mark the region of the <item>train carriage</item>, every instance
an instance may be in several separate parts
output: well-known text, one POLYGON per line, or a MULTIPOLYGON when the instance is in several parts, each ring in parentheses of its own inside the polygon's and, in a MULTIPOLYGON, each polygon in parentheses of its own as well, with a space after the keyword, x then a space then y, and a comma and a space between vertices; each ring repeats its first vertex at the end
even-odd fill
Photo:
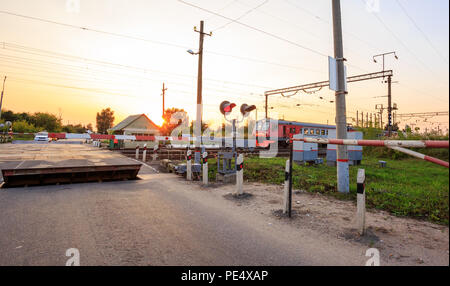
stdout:
POLYGON ((257 122, 254 134, 257 139, 258 146, 267 147, 269 144, 277 142, 281 145, 286 145, 286 141, 290 138, 297 134, 302 134, 306 136, 324 138, 328 138, 329 130, 335 130, 337 126, 323 124, 311 123, 297 122, 293 121, 277 120, 264 119, 257 122))

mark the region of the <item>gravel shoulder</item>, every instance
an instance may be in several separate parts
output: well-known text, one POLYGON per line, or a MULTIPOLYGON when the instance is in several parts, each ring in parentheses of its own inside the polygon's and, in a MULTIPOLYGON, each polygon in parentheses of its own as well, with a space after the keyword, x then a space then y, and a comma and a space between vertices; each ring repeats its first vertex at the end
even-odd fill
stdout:
POLYGON ((291 220, 282 214, 283 186, 254 183, 244 183, 244 192, 250 194, 242 199, 235 199, 231 195, 236 190, 234 185, 211 184, 207 187, 203 187, 197 182, 191 182, 199 185, 198 192, 207 192, 222 198, 230 203, 259 215, 263 215, 268 219, 275 219, 278 224, 288 226, 300 232, 305 231, 311 231, 321 238, 344 241, 356 247, 376 248, 380 251, 382 264, 387 265, 449 265, 449 227, 420 220, 394 216, 384 211, 374 210, 368 210, 366 214, 366 234, 361 237, 356 230, 356 203, 351 201, 344 201, 324 195, 308 193, 301 190, 293 190, 293 216, 291 220))

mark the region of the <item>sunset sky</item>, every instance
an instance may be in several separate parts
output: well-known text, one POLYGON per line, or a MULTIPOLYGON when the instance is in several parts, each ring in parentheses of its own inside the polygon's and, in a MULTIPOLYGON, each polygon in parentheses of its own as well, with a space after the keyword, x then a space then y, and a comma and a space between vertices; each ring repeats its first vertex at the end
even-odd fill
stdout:
MULTIPOLYGON (((0 75, 7 78, 3 109, 32 112, 45 111, 62 115, 64 123, 95 123, 95 113, 109 106, 116 112, 116 123, 131 114, 146 113, 155 123, 160 123, 162 108, 161 90, 163 81, 168 89, 166 93, 166 107, 184 108, 195 119, 197 58, 187 53, 187 49, 198 50, 198 34, 192 29, 204 19, 206 32, 213 31, 212 37, 205 37, 204 72, 204 120, 219 123, 222 119, 217 106, 224 100, 258 105, 258 118, 264 117, 264 91, 319 81, 328 80, 328 55, 333 56, 331 0, 216 0, 79 0, 79 6, 66 4, 77 0, 0 0, 0 75), (186 2, 218 14, 209 13, 181 2, 186 2), (229 20, 217 14, 237 20, 244 25, 229 20)), ((381 71, 381 59, 375 64, 372 59, 373 55, 396 50, 399 60, 389 55, 386 59, 386 69, 394 70, 393 100, 399 107, 398 113, 449 111, 449 0, 380 0, 378 9, 362 0, 342 0, 344 43, 344 54, 347 59, 348 76, 381 71)), ((334 124, 334 93, 325 88, 313 94, 299 93, 289 98, 274 96, 269 99, 270 115, 292 120, 334 124)), ((373 112, 376 104, 387 106, 387 85, 378 79, 350 84, 347 102, 348 117, 356 117, 356 111, 373 112)), ((418 119, 403 121, 400 127, 407 123, 415 123, 423 128, 448 127, 448 117, 434 117, 426 123, 418 119)))

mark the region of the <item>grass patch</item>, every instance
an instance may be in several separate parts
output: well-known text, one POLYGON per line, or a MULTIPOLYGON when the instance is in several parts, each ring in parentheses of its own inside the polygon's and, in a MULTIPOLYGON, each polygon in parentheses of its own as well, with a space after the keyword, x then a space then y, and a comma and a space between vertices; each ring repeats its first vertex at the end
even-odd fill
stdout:
MULTIPOLYGON (((396 216, 407 216, 424 219, 435 222, 448 225, 449 221, 449 170, 431 163, 412 158, 400 159, 382 159, 387 161, 387 168, 379 168, 379 156, 365 156, 362 165, 350 167, 350 194, 342 194, 337 192, 336 175, 336 168, 324 165, 314 166, 293 165, 293 187, 313 193, 327 194, 344 200, 356 200, 356 177, 358 168, 364 168, 366 172, 366 200, 368 208, 374 208, 388 211, 396 216)), ((285 158, 275 158, 265 159, 254 157, 244 159, 244 179, 249 181, 282 185, 284 181, 284 174, 285 158)), ((209 159, 209 179, 214 181, 217 168, 216 160, 209 159)))

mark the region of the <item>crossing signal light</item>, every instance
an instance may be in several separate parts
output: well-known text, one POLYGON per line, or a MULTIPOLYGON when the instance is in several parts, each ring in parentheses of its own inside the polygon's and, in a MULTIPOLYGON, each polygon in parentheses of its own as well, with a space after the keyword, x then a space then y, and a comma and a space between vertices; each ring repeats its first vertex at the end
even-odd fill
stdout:
POLYGON ((248 116, 250 112, 256 109, 256 106, 254 105, 250 105, 250 106, 246 104, 242 104, 240 110, 243 116, 246 117, 248 116))
POLYGON ((223 101, 220 105, 220 111, 224 116, 226 113, 230 113, 232 110, 236 105, 237 104, 231 103, 228 101, 223 101))

